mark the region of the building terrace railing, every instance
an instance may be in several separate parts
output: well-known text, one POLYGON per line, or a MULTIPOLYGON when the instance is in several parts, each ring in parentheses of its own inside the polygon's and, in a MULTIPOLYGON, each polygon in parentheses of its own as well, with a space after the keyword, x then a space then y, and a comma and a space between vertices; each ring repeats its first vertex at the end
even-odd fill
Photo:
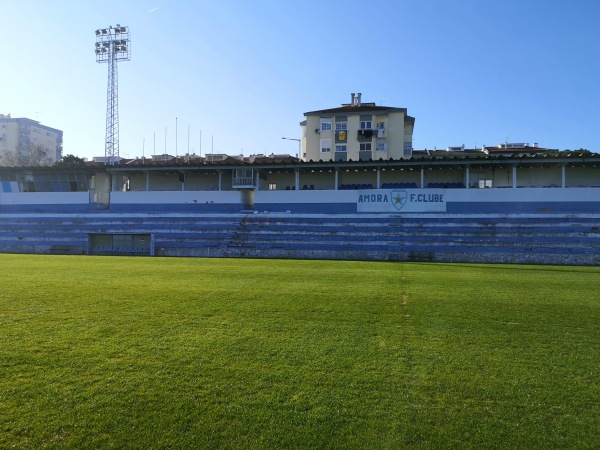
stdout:
POLYGON ((255 182, 254 178, 250 177, 235 177, 234 179, 233 177, 232 187, 235 188, 251 188, 255 187, 255 182))

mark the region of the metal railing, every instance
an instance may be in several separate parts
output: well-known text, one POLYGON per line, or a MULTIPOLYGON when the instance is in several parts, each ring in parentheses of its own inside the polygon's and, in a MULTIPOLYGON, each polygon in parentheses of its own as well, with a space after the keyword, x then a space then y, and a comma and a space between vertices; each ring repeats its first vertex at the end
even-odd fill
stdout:
POLYGON ((233 187, 246 186, 250 186, 254 187, 255 183, 255 180, 251 177, 234 177, 233 180, 233 187))

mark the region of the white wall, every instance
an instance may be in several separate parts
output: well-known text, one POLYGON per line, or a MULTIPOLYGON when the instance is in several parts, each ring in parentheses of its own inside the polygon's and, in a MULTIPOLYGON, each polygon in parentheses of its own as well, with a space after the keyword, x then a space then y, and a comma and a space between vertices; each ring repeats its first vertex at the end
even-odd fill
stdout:
POLYGON ((222 204, 240 204, 240 191, 227 191, 223 192, 209 191, 169 191, 135 192, 111 192, 111 204, 128 204, 132 203, 141 204, 171 204, 194 203, 203 203, 212 202, 222 204))
POLYGON ((89 204, 89 193, 87 192, 35 192, 13 193, 3 193, 1 198, 2 204, 11 205, 44 205, 77 204, 89 204))

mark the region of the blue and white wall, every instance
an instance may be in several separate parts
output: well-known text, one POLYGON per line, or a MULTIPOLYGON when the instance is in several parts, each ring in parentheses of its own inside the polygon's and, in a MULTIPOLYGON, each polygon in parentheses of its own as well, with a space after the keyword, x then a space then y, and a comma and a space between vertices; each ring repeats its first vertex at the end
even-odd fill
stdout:
POLYGON ((600 188, 508 188, 506 189, 383 189, 336 191, 259 191, 255 193, 255 210, 260 211, 289 211, 295 213, 315 213, 334 214, 357 213, 415 214, 424 213, 545 213, 568 212, 579 213, 600 211, 600 188))

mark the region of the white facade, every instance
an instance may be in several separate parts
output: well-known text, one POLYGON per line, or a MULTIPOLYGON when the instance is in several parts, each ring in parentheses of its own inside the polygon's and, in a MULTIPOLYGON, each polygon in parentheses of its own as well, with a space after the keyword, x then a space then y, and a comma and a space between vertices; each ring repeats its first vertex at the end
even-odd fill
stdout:
POLYGON ((37 121, 25 118, 13 118, 9 115, 0 114, 0 165, 11 166, 24 166, 51 165, 62 158, 63 131, 42 125, 37 121))
POLYGON ((351 95, 351 103, 335 108, 314 111, 305 113, 306 120, 301 123, 302 129, 302 160, 307 161, 328 161, 369 160, 410 158, 412 154, 412 136, 414 125, 414 118, 407 115, 407 110, 402 108, 378 106, 374 103, 362 103, 360 93, 351 95))

